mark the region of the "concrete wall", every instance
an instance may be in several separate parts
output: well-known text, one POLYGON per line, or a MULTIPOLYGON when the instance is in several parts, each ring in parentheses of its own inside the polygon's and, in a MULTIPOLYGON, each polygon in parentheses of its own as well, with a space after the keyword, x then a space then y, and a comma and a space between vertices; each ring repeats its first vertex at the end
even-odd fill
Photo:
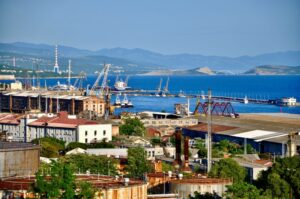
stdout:
MULTIPOLYGON (((27 125, 25 129, 25 125, 38 119, 21 118, 20 121, 19 125, 15 124, 2 124, 0 125, 0 129, 2 132, 5 131, 7 132, 7 136, 12 136, 12 141, 20 142, 24 142, 25 138, 24 139, 25 134, 25 130, 27 134, 27 138, 26 141, 29 142, 32 140, 32 139, 28 133, 29 132, 29 128, 27 125)), ((34 136, 33 140, 35 138, 34 136)))
POLYGON ((39 127, 31 126, 33 127, 29 127, 27 134, 27 142, 29 142, 34 139, 39 138, 45 137, 45 133, 47 137, 54 137, 58 139, 60 139, 67 142, 67 143, 71 142, 75 142, 77 138, 76 131, 76 129, 58 128, 46 128, 46 131, 44 127, 39 127))
POLYGON ((111 188, 102 190, 101 193, 104 195, 100 196, 99 195, 101 195, 96 193, 97 196, 98 195, 96 198, 103 199, 143 199, 147 199, 147 186, 146 184, 142 184, 142 185, 124 186, 123 186, 119 188, 111 188))
POLYGON ((142 119, 141 122, 143 122, 145 127, 152 126, 187 126, 196 125, 198 124, 198 120, 193 118, 182 118, 180 119, 142 119))
POLYGON ((35 146, 31 147, 11 148, 0 149, 0 178, 14 176, 23 176, 34 175, 37 170, 38 170, 39 164, 39 147, 35 146))
POLYGON ((206 193, 207 192, 211 193, 215 192, 220 196, 227 190, 226 187, 226 185, 230 185, 231 183, 207 183, 208 184, 202 183, 204 184, 196 183, 177 183, 171 182, 170 185, 170 192, 173 193, 178 193, 180 198, 189 198, 189 194, 191 194, 193 197, 194 195, 193 193, 196 191, 202 194, 206 193))
POLYGON ((101 141, 104 139, 108 140, 106 141, 111 141, 112 139, 112 125, 110 124, 99 124, 95 125, 80 125, 77 130, 78 132, 78 142, 87 143, 93 142, 94 140, 101 141))

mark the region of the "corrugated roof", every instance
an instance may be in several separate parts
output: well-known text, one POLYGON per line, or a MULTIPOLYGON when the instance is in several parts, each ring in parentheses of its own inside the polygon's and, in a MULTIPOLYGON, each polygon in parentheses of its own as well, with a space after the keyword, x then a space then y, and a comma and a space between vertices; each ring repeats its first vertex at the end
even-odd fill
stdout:
POLYGON ((287 133, 276 132, 272 131, 258 130, 252 130, 254 131, 249 131, 241 133, 235 134, 234 134, 231 136, 243 138, 252 139, 258 142, 265 140, 271 139, 273 138, 280 137, 288 135, 287 133))

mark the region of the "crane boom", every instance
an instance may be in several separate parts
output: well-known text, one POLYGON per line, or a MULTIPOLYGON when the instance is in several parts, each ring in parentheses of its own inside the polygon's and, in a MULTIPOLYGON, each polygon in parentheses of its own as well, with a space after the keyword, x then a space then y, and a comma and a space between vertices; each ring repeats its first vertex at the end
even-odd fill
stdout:
POLYGON ((168 77, 164 90, 164 92, 168 92, 169 78, 170 77, 168 77))
POLYGON ((108 87, 107 80, 109 70, 110 66, 110 64, 104 64, 103 74, 103 78, 101 86, 100 94, 102 95, 103 94, 105 89, 108 87))

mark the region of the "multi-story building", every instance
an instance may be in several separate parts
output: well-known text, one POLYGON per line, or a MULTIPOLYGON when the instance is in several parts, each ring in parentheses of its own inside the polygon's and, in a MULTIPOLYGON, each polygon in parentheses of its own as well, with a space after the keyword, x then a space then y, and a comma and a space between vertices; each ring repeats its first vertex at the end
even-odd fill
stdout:
POLYGON ((29 128, 27 135, 29 141, 36 138, 47 137, 54 137, 66 141, 67 143, 72 142, 77 142, 88 143, 100 141, 111 141, 112 137, 112 124, 102 124, 95 121, 88 120, 84 119, 69 119, 67 112, 61 112, 55 117, 42 117, 33 122, 28 124, 29 128))
POLYGON ((67 142, 77 142, 88 143, 105 140, 109 142, 112 138, 112 125, 84 119, 78 119, 69 116, 67 112, 61 112, 56 115, 52 114, 36 115, 6 114, 0 114, 0 133, 4 134, 5 140, 20 142, 29 142, 34 139, 44 137, 54 137, 63 140, 67 142))

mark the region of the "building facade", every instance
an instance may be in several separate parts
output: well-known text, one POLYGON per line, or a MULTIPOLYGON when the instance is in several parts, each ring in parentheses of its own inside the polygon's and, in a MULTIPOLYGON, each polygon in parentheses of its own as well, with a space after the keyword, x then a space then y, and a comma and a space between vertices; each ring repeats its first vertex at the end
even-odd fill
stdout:
POLYGON ((67 112, 61 112, 55 117, 42 117, 35 121, 28 124, 29 127, 27 135, 29 140, 45 137, 54 137, 62 140, 68 143, 71 142, 75 142, 90 143, 97 142, 105 140, 106 141, 111 141, 112 137, 112 124, 101 124, 97 122, 84 119, 69 119, 67 112))

